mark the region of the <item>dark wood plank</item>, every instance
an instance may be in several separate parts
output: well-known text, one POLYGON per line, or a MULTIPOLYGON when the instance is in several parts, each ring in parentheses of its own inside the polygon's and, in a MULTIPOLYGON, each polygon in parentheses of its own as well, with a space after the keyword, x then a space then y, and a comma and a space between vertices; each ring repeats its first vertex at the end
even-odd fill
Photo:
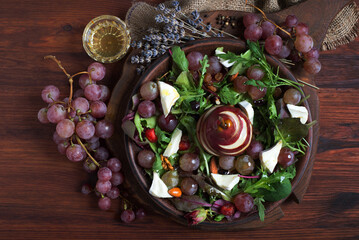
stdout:
MULTIPOLYGON (((321 59, 323 69, 316 77, 316 83, 320 87, 319 96, 321 105, 320 118, 321 125, 320 140, 312 177, 306 194, 300 204, 287 203, 282 208, 286 215, 281 220, 262 229, 244 231, 222 232, 204 232, 181 226, 149 211, 147 218, 129 225, 120 223, 117 201, 108 213, 97 210, 95 197, 84 196, 80 192, 81 183, 87 181, 88 176, 82 169, 81 165, 69 162, 64 156, 59 155, 51 139, 54 126, 38 124, 36 117, 38 109, 44 106, 40 97, 41 88, 51 83, 60 86, 64 96, 67 91, 67 82, 65 77, 52 62, 43 61, 43 55, 54 54, 60 58, 69 72, 74 73, 85 69, 91 60, 82 49, 81 38, 83 28, 90 19, 98 15, 107 14, 117 15, 123 18, 132 1, 117 1, 57 1, 22 1, 1 1, 0 14, 0 77, 0 110, 2 117, 0 132, 0 155, 1 159, 0 178, 0 239, 54 239, 58 238, 99 239, 139 239, 145 237, 152 239, 203 239, 273 238, 278 239, 359 239, 359 170, 358 166, 359 138, 358 110, 359 80, 358 74, 359 58, 359 40, 322 54, 321 59)), ((121 67, 123 62, 107 65, 109 74, 103 82, 113 87, 121 75, 121 67)))

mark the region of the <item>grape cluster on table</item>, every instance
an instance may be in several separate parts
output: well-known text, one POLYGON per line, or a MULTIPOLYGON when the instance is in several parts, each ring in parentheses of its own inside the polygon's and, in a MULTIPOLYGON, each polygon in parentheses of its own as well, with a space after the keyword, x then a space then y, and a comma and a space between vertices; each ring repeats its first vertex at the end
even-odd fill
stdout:
POLYGON ((303 67, 309 74, 317 74, 321 69, 321 64, 318 59, 319 57, 319 52, 317 48, 313 47, 313 40, 309 33, 309 28, 305 23, 299 22, 295 15, 288 15, 283 23, 279 24, 279 28, 267 19, 262 19, 258 14, 250 13, 243 16, 243 23, 245 27, 244 38, 251 41, 260 41, 264 40, 264 47, 267 52, 268 53, 281 59, 287 59, 295 63, 303 61, 303 67))
POLYGON ((66 156, 70 161, 77 162, 83 161, 83 167, 86 172, 90 173, 97 172, 97 181, 95 186, 91 186, 87 183, 82 186, 81 192, 87 195, 94 191, 98 197, 99 195, 98 206, 101 210, 109 210, 111 206, 111 200, 121 198, 127 205, 121 215, 121 220, 125 222, 130 222, 145 215, 143 209, 138 209, 135 214, 132 208, 126 209, 131 206, 128 200, 123 198, 118 187, 124 182, 124 176, 121 171, 122 165, 121 161, 117 158, 111 157, 109 152, 100 139, 106 139, 112 136, 114 132, 114 127, 112 123, 104 119, 107 111, 107 102, 110 96, 110 91, 108 87, 97 83, 105 77, 106 70, 103 64, 95 62, 89 65, 87 72, 90 74, 82 74, 79 79, 79 85, 81 88, 75 91, 71 100, 67 97, 61 100, 59 88, 52 85, 46 86, 42 91, 41 95, 43 100, 48 106, 40 109, 38 113, 38 120, 42 123, 51 123, 56 124, 56 130, 53 135, 53 141, 58 145, 58 151, 66 156))

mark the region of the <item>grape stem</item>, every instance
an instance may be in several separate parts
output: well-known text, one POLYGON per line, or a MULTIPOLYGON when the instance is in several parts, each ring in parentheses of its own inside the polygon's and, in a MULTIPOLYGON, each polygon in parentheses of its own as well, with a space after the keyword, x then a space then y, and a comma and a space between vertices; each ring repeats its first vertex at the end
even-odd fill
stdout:
POLYGON ((320 88, 314 85, 308 83, 302 80, 298 79, 297 80, 297 81, 303 84, 313 88, 319 90, 320 88))
MULTIPOLYGON (((75 74, 72 75, 68 74, 64 67, 62 66, 61 61, 60 61, 56 58, 57 57, 52 55, 48 55, 43 58, 45 59, 51 59, 56 62, 59 67, 65 74, 68 77, 70 85, 70 91, 68 103, 68 109, 67 109, 70 114, 71 109, 71 105, 73 94, 73 78, 81 74, 88 74, 90 82, 90 84, 92 84, 92 80, 91 75, 89 72, 85 71, 79 72, 75 74)), ((94 71, 92 68, 91 71, 94 71)))
POLYGON ((262 15, 264 20, 271 22, 271 23, 284 32, 290 37, 291 37, 291 34, 287 31, 283 29, 283 28, 279 26, 274 22, 272 20, 268 19, 265 13, 259 8, 252 4, 248 3, 248 0, 246 0, 245 3, 245 4, 250 6, 254 8, 259 11, 262 15))
POLYGON ((87 149, 82 142, 80 138, 76 135, 75 134, 76 138, 77 141, 85 151, 88 156, 94 163, 97 167, 100 167, 100 165, 91 155, 88 151, 87 149))

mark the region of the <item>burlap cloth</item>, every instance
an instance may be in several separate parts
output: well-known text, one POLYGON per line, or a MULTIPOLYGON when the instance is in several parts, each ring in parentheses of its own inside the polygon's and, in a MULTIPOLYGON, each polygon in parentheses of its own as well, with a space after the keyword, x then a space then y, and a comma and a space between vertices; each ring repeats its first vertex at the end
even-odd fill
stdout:
MULTIPOLYGON (((355 2, 353 2, 342 9, 333 20, 330 25, 321 47, 322 51, 333 49, 340 45, 346 44, 355 39, 358 32, 358 27, 359 11, 355 2)), ((137 40, 142 39, 146 29, 155 26, 154 16, 159 13, 155 9, 155 7, 143 2, 134 2, 132 6, 128 11, 126 17, 126 23, 130 26, 132 39, 137 40)), ((183 0, 179 3, 184 13, 189 13, 196 9, 199 11, 224 10, 234 10, 250 12, 255 10, 251 7, 245 5, 245 1, 237 0, 183 0)), ((304 0, 249 0, 248 3, 251 3, 261 8, 266 12, 274 12, 298 3, 304 0)), ((170 0, 164 4, 170 7, 170 0)))

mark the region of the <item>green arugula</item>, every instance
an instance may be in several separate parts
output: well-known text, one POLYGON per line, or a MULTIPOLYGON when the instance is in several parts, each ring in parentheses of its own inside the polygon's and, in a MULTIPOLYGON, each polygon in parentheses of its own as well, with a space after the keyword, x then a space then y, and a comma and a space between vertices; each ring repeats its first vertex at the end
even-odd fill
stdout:
POLYGON ((236 92, 233 88, 233 84, 231 83, 226 85, 225 85, 219 90, 218 95, 220 98, 221 102, 225 103, 223 104, 235 105, 244 100, 245 96, 245 94, 236 92))
POLYGON ((188 71, 189 62, 188 61, 185 54, 181 49, 179 46, 173 46, 171 49, 172 53, 172 57, 173 61, 172 69, 173 73, 177 76, 182 72, 184 71, 188 71))
POLYGON ((208 61, 208 57, 206 54, 200 62, 201 64, 201 71, 200 69, 201 74, 200 79, 198 86, 198 89, 202 89, 203 82, 205 75, 207 71, 208 66, 209 67, 208 61))

